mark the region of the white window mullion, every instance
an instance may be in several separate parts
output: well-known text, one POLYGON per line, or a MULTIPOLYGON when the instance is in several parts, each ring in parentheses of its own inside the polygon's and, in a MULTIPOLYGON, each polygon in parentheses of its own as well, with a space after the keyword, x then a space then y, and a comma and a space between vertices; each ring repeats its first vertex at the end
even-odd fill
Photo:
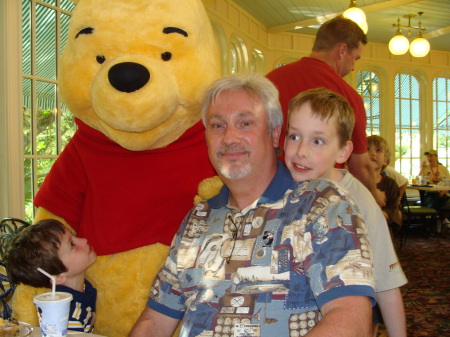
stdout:
POLYGON ((0 22, 2 22, 0 30, 0 45, 3 51, 0 57, 0 73, 5 74, 0 77, 0 155, 3 163, 0 167, 0 218, 9 217, 24 218, 24 207, 23 202, 24 198, 23 187, 23 159, 22 118, 21 113, 22 109, 21 70, 21 1, 0 1, 0 22))

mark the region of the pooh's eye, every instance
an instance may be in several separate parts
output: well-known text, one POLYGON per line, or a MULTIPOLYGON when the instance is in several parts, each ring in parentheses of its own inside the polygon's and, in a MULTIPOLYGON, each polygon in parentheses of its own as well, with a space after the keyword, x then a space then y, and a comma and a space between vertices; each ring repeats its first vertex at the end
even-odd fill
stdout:
POLYGON ((169 52, 165 52, 161 54, 161 57, 163 61, 169 61, 171 59, 172 55, 173 54, 169 52))
POLYGON ((98 55, 96 58, 96 59, 99 64, 103 64, 105 62, 106 58, 102 55, 98 55))

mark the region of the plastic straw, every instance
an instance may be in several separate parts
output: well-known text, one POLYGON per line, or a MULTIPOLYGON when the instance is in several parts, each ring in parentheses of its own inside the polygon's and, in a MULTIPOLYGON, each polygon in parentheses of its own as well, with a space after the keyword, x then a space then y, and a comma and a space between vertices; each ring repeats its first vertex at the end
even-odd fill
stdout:
POLYGON ((37 268, 37 270, 51 279, 52 285, 52 296, 55 296, 56 285, 56 281, 54 276, 50 275, 49 273, 45 271, 41 268, 37 268))

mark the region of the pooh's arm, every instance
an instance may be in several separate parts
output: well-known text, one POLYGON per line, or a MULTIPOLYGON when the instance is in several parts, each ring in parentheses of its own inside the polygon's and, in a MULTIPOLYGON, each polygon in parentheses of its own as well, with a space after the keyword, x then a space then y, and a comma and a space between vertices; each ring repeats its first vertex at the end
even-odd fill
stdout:
POLYGON ((38 323, 35 304, 34 306, 33 301, 34 296, 51 290, 48 288, 36 288, 28 285, 20 284, 16 287, 11 302, 13 313, 13 317, 20 321, 28 323, 34 326, 38 326, 38 323))
POLYGON ((46 219, 55 219, 61 222, 65 227, 69 228, 74 235, 76 234, 75 230, 68 224, 66 220, 61 217, 58 216, 53 213, 42 207, 38 207, 36 213, 33 223, 35 223, 41 220, 46 219))
POLYGON ((207 178, 200 182, 198 188, 198 194, 197 194, 194 199, 194 203, 195 205, 199 203, 200 202, 205 201, 213 197, 218 194, 223 185, 223 183, 219 177, 218 176, 214 176, 214 177, 207 178))

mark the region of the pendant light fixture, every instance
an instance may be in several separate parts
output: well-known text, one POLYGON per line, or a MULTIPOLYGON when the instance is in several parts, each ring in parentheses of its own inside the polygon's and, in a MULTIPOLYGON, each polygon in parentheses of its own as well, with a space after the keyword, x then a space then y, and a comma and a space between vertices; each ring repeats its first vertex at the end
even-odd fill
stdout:
MULTIPOLYGON (((410 23, 412 18, 416 16, 415 14, 409 14, 402 17, 409 19, 407 26, 400 25, 400 18, 398 18, 397 23, 392 25, 393 27, 397 27, 397 32, 395 36, 390 40, 389 45, 389 51, 394 55, 403 55, 409 50, 412 56, 417 57, 424 57, 429 53, 430 49, 430 45, 428 41, 422 36, 422 31, 427 30, 421 26, 421 22, 419 21, 418 27, 413 27, 410 23), (408 30, 408 38, 411 34, 411 30, 417 30, 418 32, 417 37, 410 43, 408 39, 402 33, 400 28, 404 28, 408 30)), ((418 12, 420 17, 424 12, 418 12)))
POLYGON ((357 7, 356 0, 350 0, 349 7, 345 12, 344 10, 343 16, 357 23, 362 30, 366 33, 367 33, 368 29, 366 18, 364 11, 357 7))

